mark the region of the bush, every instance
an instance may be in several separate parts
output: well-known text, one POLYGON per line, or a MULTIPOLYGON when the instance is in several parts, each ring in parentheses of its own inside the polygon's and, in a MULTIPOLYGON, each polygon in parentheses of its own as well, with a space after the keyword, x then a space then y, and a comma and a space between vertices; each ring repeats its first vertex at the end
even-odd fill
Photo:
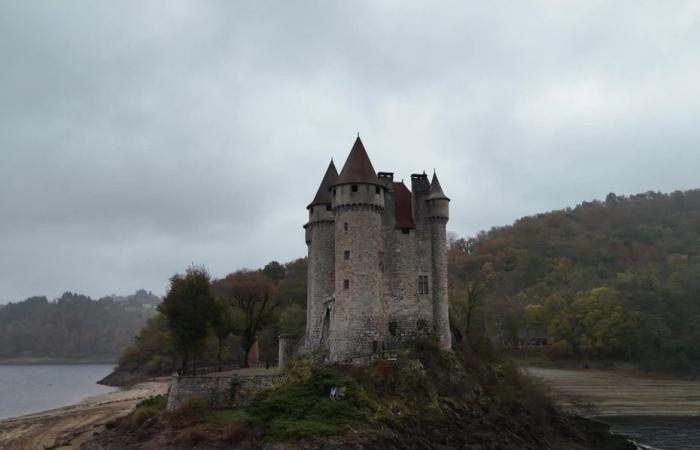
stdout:
POLYGON ((275 438, 297 438, 332 434, 340 431, 348 425, 366 418, 370 410, 369 402, 364 390, 353 378, 337 373, 328 367, 312 367, 307 379, 303 381, 291 381, 281 387, 261 392, 254 397, 248 409, 253 421, 265 429, 266 435, 275 438), (332 386, 344 387, 344 395, 338 400, 331 399, 329 393, 332 386))
POLYGON ((567 358, 572 355, 572 350, 571 346, 566 340, 560 340, 548 345, 546 351, 547 355, 550 359, 555 360, 567 358))
POLYGON ((131 423, 133 427, 137 428, 141 426, 149 419, 154 417, 164 410, 165 410, 167 403, 167 399, 164 394, 150 397, 144 400, 137 405, 131 416, 131 423))

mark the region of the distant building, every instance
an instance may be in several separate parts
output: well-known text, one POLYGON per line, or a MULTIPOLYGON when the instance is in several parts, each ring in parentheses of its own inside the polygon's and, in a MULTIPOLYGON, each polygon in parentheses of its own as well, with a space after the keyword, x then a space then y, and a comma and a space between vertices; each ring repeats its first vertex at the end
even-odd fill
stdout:
POLYGON ((430 182, 426 173, 411 175, 411 190, 401 181, 396 183, 391 172, 376 173, 361 141, 358 136, 340 173, 331 161, 314 198, 308 206, 309 220, 305 227, 308 252, 307 322, 304 344, 306 350, 328 349, 330 361, 344 361, 375 354, 420 334, 434 333, 443 348, 450 349, 451 343, 448 314, 447 251, 446 224, 449 217, 449 198, 445 195, 435 174, 430 182))

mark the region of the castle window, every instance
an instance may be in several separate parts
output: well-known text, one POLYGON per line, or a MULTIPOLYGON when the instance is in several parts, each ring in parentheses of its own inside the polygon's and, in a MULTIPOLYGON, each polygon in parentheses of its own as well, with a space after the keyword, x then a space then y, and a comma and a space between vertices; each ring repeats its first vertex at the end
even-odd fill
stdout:
POLYGON ((375 189, 376 194, 380 194, 381 192, 380 187, 378 186, 376 186, 375 189))
POLYGON ((402 233, 405 234, 410 234, 410 229, 406 228, 405 228, 403 230, 402 228, 402 233))
POLYGON ((388 325, 390 335, 392 336, 396 336, 398 331, 398 323, 395 321, 390 321, 388 325))
POLYGON ((344 250, 344 258, 345 260, 349 260, 350 258, 350 251, 346 250, 345 252, 344 250))
POLYGON ((426 275, 419 275, 418 278, 418 294, 427 294, 429 293, 428 284, 428 276, 426 275))
POLYGON ((343 225, 344 231, 348 231, 348 224, 346 221, 343 225))
POLYGON ((351 185, 351 191, 354 192, 358 192, 358 185, 351 185))
POLYGON ((336 196, 336 192, 337 194, 336 189, 337 188, 334 188, 333 191, 333 195, 336 196))
POLYGON ((326 211, 331 211, 331 205, 326 205, 326 211))
POLYGON ((343 281, 343 288, 345 289, 349 289, 350 281, 347 279, 343 281))

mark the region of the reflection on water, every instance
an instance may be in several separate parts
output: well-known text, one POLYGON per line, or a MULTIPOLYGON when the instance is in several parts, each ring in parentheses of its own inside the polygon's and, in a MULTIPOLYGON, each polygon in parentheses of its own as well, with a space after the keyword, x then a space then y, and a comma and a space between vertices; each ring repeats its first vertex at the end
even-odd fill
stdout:
POLYGON ((600 417, 595 419, 610 424, 612 432, 623 434, 633 438, 635 442, 651 449, 666 450, 695 450, 700 449, 700 416, 694 417, 667 417, 621 416, 615 417, 600 417))

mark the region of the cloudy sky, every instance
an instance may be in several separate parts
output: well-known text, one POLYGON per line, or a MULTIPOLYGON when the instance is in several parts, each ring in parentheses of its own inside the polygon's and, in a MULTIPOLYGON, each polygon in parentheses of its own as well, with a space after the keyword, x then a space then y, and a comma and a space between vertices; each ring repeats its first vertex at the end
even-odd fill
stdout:
POLYGON ((342 166, 358 130, 377 170, 394 171, 399 179, 435 168, 453 205, 449 230, 464 236, 529 215, 603 197, 609 192, 627 194, 653 190, 668 191, 700 187, 700 3, 695 1, 463 2, 350 1, 282 2, 178 1, 34 1, 0 2, 0 303, 39 294, 54 297, 69 289, 93 296, 128 293, 142 287, 163 294, 169 276, 192 263, 205 264, 215 277, 243 267, 255 268, 271 260, 287 261, 306 254, 302 227, 309 203, 331 157, 342 166))

